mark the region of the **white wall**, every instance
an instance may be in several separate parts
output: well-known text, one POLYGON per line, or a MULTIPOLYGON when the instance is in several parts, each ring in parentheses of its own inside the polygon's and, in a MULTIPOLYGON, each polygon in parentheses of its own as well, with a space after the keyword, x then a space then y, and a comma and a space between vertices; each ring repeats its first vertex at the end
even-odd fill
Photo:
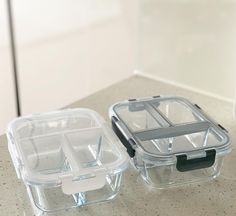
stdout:
POLYGON ((4 133, 7 123, 11 120, 16 116, 15 101, 14 89, 11 62, 9 44, 9 43, 6 39, 8 35, 7 23, 5 22, 7 21, 6 16, 7 18, 5 1, 1 0, 0 1, 0 134, 4 133))
POLYGON ((223 98, 231 101, 234 97, 236 78, 236 9, 236 1, 232 0, 175 0, 141 0, 142 4, 140 8, 140 18, 139 31, 140 35, 139 42, 139 69, 149 75, 172 82, 189 86, 223 98))
POLYGON ((20 87, 21 91, 22 109, 24 114, 32 112, 40 112, 52 109, 56 109, 62 107, 124 78, 132 74, 133 69, 131 64, 133 55, 129 47, 131 43, 127 38, 120 20, 114 20, 100 26, 95 26, 81 30, 70 35, 64 35, 29 46, 20 49, 19 54, 20 87))
POLYGON ((24 114, 46 111, 56 109, 64 106, 131 75, 134 69, 133 58, 133 41, 130 32, 128 17, 126 16, 123 4, 126 1, 114 0, 73 0, 69 1, 65 0, 34 0, 30 1, 24 0, 19 1, 15 0, 14 5, 15 21, 18 51, 18 59, 20 79, 20 89, 22 112, 24 114))
MULTIPOLYGON (((31 0, 30 2, 27 0, 20 0, 22 1, 13 0, 12 4, 14 8, 14 13, 16 20, 17 37, 20 43, 27 44, 30 42, 34 42, 39 39, 46 38, 50 36, 72 31, 81 27, 88 26, 88 24, 106 19, 107 18, 117 16, 120 14, 120 0, 103 0, 102 2, 99 0, 72 0, 68 1, 64 0, 31 0)), ((6 44, 8 40, 8 36, 5 34, 0 42, 0 44, 6 44)), ((1 20, 7 21, 5 17, 1 16, 1 20)), ((3 5, 8 0, 1 0, 3 5)), ((7 23, 3 23, 4 27, 7 27, 7 23)), ((5 7, 4 5, 2 11, 5 7)))

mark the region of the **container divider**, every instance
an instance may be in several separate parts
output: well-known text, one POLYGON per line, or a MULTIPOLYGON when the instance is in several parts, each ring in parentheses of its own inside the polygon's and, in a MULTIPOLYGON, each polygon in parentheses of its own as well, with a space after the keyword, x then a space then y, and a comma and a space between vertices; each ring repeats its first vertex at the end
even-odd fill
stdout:
POLYGON ((98 141, 97 148, 96 161, 98 161, 100 159, 101 155, 101 150, 102 140, 102 136, 100 136, 98 141))
POLYGON ((66 159, 68 162, 70 167, 73 171, 77 171, 78 172, 80 168, 79 167, 75 160, 74 159, 75 156, 71 146, 70 145, 67 140, 64 133, 62 135, 63 142, 62 143, 62 149, 65 155, 66 159))
POLYGON ((209 128, 205 133, 203 141, 203 145, 204 147, 208 144, 207 143, 209 132, 209 128))
POLYGON ((94 159, 94 160, 87 163, 87 166, 94 166, 96 164, 100 164, 101 166, 101 162, 99 162, 99 160, 101 156, 101 152, 102 138, 102 134, 98 139, 98 141, 96 145, 96 150, 94 151, 91 147, 90 150, 93 155, 94 159))
POLYGON ((191 123, 183 125, 178 125, 174 127, 160 128, 148 130, 144 130, 136 132, 135 135, 138 139, 142 141, 146 141, 156 139, 170 138, 173 137, 185 135, 193 133, 199 133, 197 132, 207 131, 210 127, 211 126, 209 122, 199 122, 195 123, 191 123))
POLYGON ((156 108, 151 102, 146 102, 145 105, 146 110, 150 113, 150 114, 158 123, 161 127, 166 127, 174 125, 169 121, 170 120, 166 117, 157 109, 156 108))

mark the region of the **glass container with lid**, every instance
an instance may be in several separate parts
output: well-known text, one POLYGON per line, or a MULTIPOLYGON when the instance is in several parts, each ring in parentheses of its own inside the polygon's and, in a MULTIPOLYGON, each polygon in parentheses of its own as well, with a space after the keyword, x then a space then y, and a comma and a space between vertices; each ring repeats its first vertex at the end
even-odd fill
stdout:
POLYGON ((10 123, 7 131, 8 141, 8 146, 18 177, 22 179, 25 184, 36 215, 39 215, 44 212, 52 212, 109 200, 115 197, 119 189, 122 173, 127 167, 128 163, 128 156, 119 140, 108 126, 101 116, 94 111, 80 108, 81 109, 71 109, 47 113, 33 115, 19 118, 10 123))
POLYGON ((162 188, 184 184, 187 182, 195 182, 214 178, 219 175, 224 156, 225 156, 231 151, 230 140, 225 129, 206 115, 202 109, 198 106, 181 97, 163 97, 158 96, 154 97, 139 99, 133 99, 117 103, 112 106, 109 113, 112 123, 113 129, 127 149, 134 165, 140 172, 145 181, 150 184, 159 188, 162 188))

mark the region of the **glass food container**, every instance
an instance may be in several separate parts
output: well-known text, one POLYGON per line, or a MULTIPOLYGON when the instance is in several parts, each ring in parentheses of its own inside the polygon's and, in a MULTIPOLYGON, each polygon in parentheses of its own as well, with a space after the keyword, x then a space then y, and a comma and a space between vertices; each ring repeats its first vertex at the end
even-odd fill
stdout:
POLYGON ((112 121, 113 129, 127 149, 127 151, 132 159, 133 165, 140 171, 141 175, 145 181, 153 186, 160 188, 181 185, 188 183, 212 179, 219 175, 224 157, 231 151, 230 140, 225 129, 207 116, 199 106, 191 103, 186 99, 179 97, 168 97, 156 96, 154 97, 139 99, 132 99, 114 104, 110 109, 109 114, 112 121))
POLYGON ((25 184, 36 215, 40 215, 44 212, 53 212, 110 200, 114 198, 119 190, 123 171, 127 168, 129 159, 125 149, 103 118, 94 111, 87 109, 69 109, 55 112, 33 115, 19 118, 10 123, 7 131, 8 141, 8 147, 16 170, 17 176, 23 180, 25 184))

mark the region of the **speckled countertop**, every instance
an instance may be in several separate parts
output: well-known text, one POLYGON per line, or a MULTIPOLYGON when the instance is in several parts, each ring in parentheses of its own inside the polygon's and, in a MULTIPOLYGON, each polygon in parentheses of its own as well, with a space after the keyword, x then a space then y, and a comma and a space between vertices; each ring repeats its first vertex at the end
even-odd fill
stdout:
MULTIPOLYGON (((127 215, 132 216, 136 215, 141 216, 145 215, 154 216, 181 216, 185 215, 198 216, 221 216, 225 215, 236 216, 236 151, 233 149, 232 153, 226 158, 220 175, 217 179, 207 183, 188 185, 182 187, 160 190, 149 188, 143 181, 136 171, 130 166, 128 170, 124 173, 120 192, 115 200, 109 202, 49 215, 72 215, 78 215, 82 216, 95 215, 109 216, 127 215)), ((183 96, 198 104, 218 122, 225 126, 230 132, 234 149, 234 141, 236 137, 236 120, 232 120, 232 104, 225 103, 221 101, 155 81, 139 77, 132 77, 75 103, 68 107, 88 107, 97 111, 101 114, 108 120, 108 108, 113 103, 123 99, 155 95, 176 95, 183 96)), ((0 216, 29 216, 33 215, 30 203, 23 183, 17 179, 7 148, 7 144, 6 135, 0 136, 0 216)))

